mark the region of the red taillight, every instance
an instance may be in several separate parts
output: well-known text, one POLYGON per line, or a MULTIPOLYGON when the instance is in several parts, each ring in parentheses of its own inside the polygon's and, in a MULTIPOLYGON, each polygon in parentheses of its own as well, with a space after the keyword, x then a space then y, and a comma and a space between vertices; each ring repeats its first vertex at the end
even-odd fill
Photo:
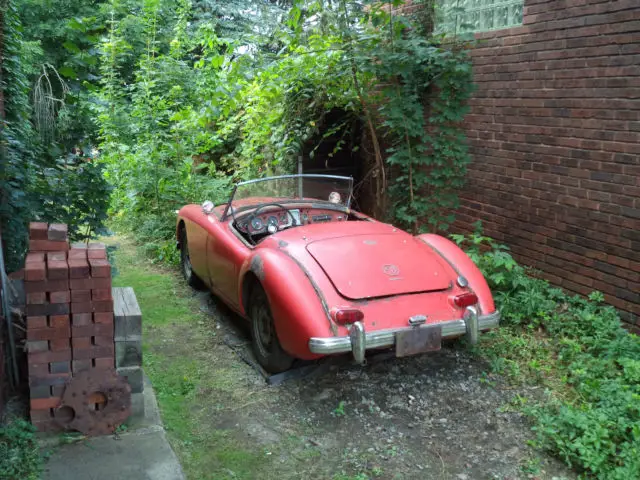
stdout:
POLYGON ((343 325, 350 324, 360 321, 364 318, 364 314, 360 310, 354 309, 341 309, 333 311, 333 316, 336 323, 343 325))
POLYGON ((453 297, 453 301, 454 305, 458 307, 463 308, 474 305, 479 301, 475 293, 467 292, 453 297))

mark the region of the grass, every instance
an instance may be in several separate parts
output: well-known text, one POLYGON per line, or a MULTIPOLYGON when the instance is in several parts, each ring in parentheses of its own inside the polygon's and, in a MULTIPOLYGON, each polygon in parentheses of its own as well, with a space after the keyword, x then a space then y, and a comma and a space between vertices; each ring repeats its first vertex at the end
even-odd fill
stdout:
MULTIPOLYGON (((199 310, 199 301, 174 270, 167 270, 150 264, 126 238, 114 237, 106 240, 109 244, 117 246, 114 253, 117 274, 114 278, 114 286, 133 286, 143 314, 144 368, 154 387, 169 440, 177 454, 189 479, 257 478, 256 472, 269 471, 272 459, 262 451, 249 448, 233 435, 233 431, 215 424, 237 407, 245 403, 248 394, 247 381, 248 368, 235 360, 230 350, 219 342, 213 320, 199 310)), ((261 473, 260 478, 270 478, 261 473)))

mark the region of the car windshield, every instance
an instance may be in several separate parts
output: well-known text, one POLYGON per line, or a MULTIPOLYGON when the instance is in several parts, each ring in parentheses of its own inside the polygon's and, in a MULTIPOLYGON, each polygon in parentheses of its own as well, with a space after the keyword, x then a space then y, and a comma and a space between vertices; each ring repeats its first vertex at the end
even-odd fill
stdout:
POLYGON ((238 183, 235 187, 225 211, 225 218, 230 212, 229 206, 236 212, 270 203, 278 203, 323 202, 340 205, 349 208, 353 189, 353 179, 349 177, 322 175, 300 174, 264 178, 238 183))

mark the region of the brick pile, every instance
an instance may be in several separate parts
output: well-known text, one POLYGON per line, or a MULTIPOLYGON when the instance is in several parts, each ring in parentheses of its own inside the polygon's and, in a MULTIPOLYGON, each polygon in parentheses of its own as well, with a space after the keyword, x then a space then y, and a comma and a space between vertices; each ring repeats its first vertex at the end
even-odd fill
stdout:
MULTIPOLYGON (((41 431, 59 429, 54 421, 55 409, 60 403, 65 384, 74 374, 87 369, 114 369, 114 340, 113 301, 111 293, 111 268, 106 256, 106 247, 102 244, 96 243, 68 245, 66 224, 30 223, 30 250, 26 258, 24 274, 26 298, 28 368, 30 392, 31 421, 41 431)), ((104 399, 95 399, 97 409, 104 399)))

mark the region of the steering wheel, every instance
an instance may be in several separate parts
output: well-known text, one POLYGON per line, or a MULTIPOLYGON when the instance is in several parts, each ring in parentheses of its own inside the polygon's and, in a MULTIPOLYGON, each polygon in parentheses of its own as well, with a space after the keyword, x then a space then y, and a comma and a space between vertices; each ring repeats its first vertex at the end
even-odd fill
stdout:
MULTIPOLYGON (((282 205, 278 203, 266 203, 255 209, 255 211, 248 217, 248 226, 247 230, 249 239, 252 244, 256 246, 256 242, 253 237, 253 233, 251 228, 252 220, 258 216, 259 212, 265 208, 265 207, 274 206, 278 207, 286 212, 290 216, 291 220, 291 226, 296 226, 296 220, 292 213, 288 209, 282 205)), ((265 226, 268 228, 268 225, 265 226)))

